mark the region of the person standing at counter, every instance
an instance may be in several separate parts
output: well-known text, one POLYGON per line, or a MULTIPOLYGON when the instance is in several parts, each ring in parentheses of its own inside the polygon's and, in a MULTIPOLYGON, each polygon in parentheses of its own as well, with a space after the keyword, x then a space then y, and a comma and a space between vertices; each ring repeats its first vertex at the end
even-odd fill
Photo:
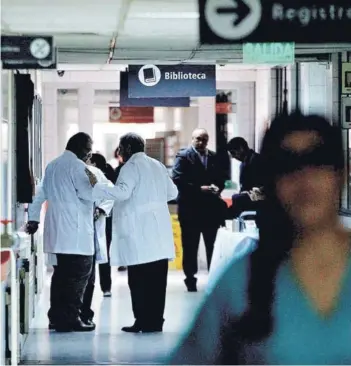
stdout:
POLYGON ((224 173, 220 167, 215 153, 207 149, 209 136, 206 130, 199 128, 194 131, 192 135, 192 145, 188 148, 182 150, 177 154, 172 172, 172 178, 179 191, 179 195, 177 200, 178 206, 178 216, 181 227, 181 231, 183 251, 183 268, 185 276, 185 284, 189 292, 197 292, 197 281, 196 276, 198 269, 198 252, 201 233, 205 243, 208 269, 210 267, 215 241, 218 229, 224 220, 226 205, 224 201, 220 199, 220 194, 224 187, 225 180, 224 173))
POLYGON ((140 333, 162 332, 163 328, 168 269, 168 261, 174 259, 175 255, 171 218, 168 206, 168 202, 176 198, 178 191, 171 179, 165 166, 158 161, 149 157, 145 153, 145 142, 140 136, 133 133, 129 133, 120 138, 119 153, 124 163, 115 186, 111 187, 99 183, 90 171, 86 171, 94 188, 93 194, 96 199, 112 199, 116 201, 114 209, 112 228, 112 240, 110 253, 111 265, 124 265, 128 267, 128 282, 130 290, 135 323, 131 326, 123 327, 122 331, 133 333, 140 333))

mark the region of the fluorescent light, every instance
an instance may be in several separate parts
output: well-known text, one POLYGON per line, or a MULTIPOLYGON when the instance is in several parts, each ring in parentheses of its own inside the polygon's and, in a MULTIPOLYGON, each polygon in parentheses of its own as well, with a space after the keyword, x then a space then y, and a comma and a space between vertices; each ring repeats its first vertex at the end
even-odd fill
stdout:
POLYGON ((127 17, 130 19, 181 19, 179 18, 188 19, 198 19, 199 17, 199 13, 197 12, 144 12, 142 13, 132 13, 127 17))

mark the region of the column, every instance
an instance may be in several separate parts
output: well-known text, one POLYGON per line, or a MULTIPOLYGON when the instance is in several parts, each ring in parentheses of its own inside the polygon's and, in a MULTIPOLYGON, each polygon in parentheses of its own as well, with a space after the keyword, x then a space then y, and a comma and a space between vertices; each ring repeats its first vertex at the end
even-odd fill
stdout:
POLYGON ((79 132, 84 132, 88 134, 93 138, 94 116, 93 117, 94 111, 94 92, 93 86, 87 83, 82 85, 78 90, 78 120, 79 132))
POLYGON ((57 148, 59 152, 64 151, 67 143, 67 131, 68 127, 67 118, 65 111, 65 101, 61 99, 58 98, 57 105, 57 148))
POLYGON ((198 125, 197 127, 206 129, 209 134, 209 141, 208 148, 213 151, 217 150, 216 149, 216 116, 215 101, 215 97, 199 97, 198 100, 198 125))
POLYGON ((181 148, 185 148, 191 144, 192 132, 198 127, 199 113, 199 107, 190 107, 186 108, 178 108, 180 126, 179 130, 180 134, 180 139, 179 143, 181 148))
POLYGON ((175 120, 174 113, 174 108, 170 107, 166 108, 163 108, 163 121, 165 124, 165 131, 169 132, 170 131, 174 131, 175 128, 174 123, 174 118, 175 120))
POLYGON ((58 123, 57 108, 57 101, 58 97, 57 92, 57 88, 54 86, 44 84, 43 91, 43 163, 45 168, 49 162, 54 159, 59 155, 58 147, 57 128, 58 123))
POLYGON ((238 93, 237 100, 236 127, 235 130, 238 136, 243 137, 248 143, 251 148, 255 148, 255 86, 254 82, 246 82, 241 84, 237 89, 238 93))
POLYGON ((255 129, 254 136, 255 138, 253 148, 257 151, 259 151, 261 147, 261 143, 266 130, 268 126, 271 115, 271 69, 262 69, 256 71, 257 74, 255 90, 255 129))

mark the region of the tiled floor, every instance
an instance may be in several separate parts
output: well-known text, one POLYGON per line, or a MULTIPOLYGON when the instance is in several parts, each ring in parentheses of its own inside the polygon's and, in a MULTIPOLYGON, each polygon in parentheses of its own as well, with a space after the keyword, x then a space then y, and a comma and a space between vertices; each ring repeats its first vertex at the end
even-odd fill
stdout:
POLYGON ((102 364, 149 364, 162 363, 162 359, 167 355, 179 339, 179 337, 188 326, 204 294, 207 278, 205 274, 199 275, 199 293, 186 293, 183 281, 183 276, 181 272, 170 272, 166 306, 164 332, 160 334, 128 334, 121 332, 121 326, 132 325, 134 320, 131 309, 129 291, 127 285, 127 277, 125 273, 118 273, 114 268, 113 273, 113 294, 111 298, 103 298, 97 282, 93 305, 96 314, 94 319, 97 325, 96 331, 89 333, 57 333, 47 330, 47 311, 49 303, 49 292, 50 276, 48 275, 46 284, 32 328, 24 347, 22 355, 22 364, 53 364, 57 365, 102 364))

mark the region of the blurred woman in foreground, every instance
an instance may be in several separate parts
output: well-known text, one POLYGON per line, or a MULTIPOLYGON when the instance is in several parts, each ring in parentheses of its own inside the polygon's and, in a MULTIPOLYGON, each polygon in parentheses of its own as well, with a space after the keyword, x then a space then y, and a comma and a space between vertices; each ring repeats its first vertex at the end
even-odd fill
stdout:
POLYGON ((229 265, 212 293, 205 301, 192 328, 172 357, 170 364, 351 364, 351 274, 350 235, 340 224, 338 216, 339 196, 344 181, 344 160, 340 130, 330 125, 323 117, 294 115, 277 117, 265 135, 261 152, 266 172, 265 192, 267 198, 264 219, 261 223, 261 239, 257 250, 249 256, 229 265))

